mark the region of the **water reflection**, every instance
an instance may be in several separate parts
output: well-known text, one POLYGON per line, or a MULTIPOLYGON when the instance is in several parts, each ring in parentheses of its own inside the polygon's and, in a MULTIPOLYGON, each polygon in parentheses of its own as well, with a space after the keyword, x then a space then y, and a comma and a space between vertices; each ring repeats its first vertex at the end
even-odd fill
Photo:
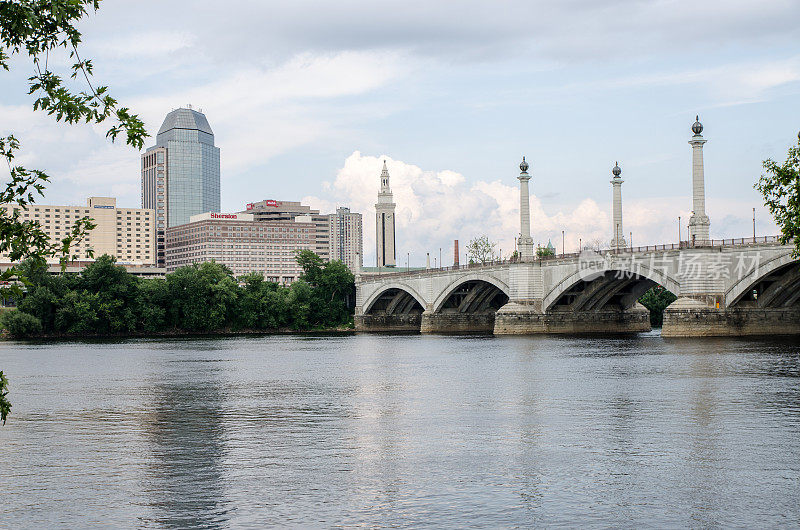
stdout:
POLYGON ((685 479, 689 488, 688 501, 691 507, 690 517, 693 525, 705 527, 717 527, 721 524, 718 519, 720 499, 718 488, 725 487, 726 483, 718 474, 720 469, 719 461, 724 457, 720 451, 719 427, 717 423, 718 403, 716 377, 720 376, 711 356, 692 356, 689 361, 691 369, 690 408, 689 414, 690 424, 689 465, 685 479))
POLYGON ((228 518, 228 503, 225 495, 223 465, 225 438, 223 415, 225 401, 217 369, 201 368, 173 371, 164 366, 165 379, 155 383, 152 388, 152 400, 144 417, 144 428, 151 456, 142 487, 149 499, 148 505, 153 514, 151 520, 143 516, 143 522, 171 528, 213 528, 222 526, 228 518))
POLYGON ((572 526, 579 523, 597 527, 784 526, 800 520, 800 357, 795 342, 724 340, 667 341, 652 333, 633 338, 373 336, 301 338, 291 336, 179 341, 136 341, 65 348, 60 344, 31 347, 0 342, 0 358, 14 376, 14 423, 0 430, 9 458, 0 458, 0 487, 10 500, 0 504, 0 527, 86 527, 101 521, 108 526, 123 527, 405 526, 484 527, 572 526))

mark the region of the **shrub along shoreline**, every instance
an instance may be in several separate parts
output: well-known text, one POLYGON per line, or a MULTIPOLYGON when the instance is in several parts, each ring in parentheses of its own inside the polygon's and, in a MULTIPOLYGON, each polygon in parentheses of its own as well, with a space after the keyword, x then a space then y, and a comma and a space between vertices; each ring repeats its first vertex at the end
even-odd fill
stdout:
POLYGON ((50 275, 40 263, 29 261, 20 265, 20 277, 26 283, 26 291, 15 311, 9 311, 0 316, 0 322, 11 337, 48 339, 171 336, 213 334, 263 334, 267 333, 345 331, 352 327, 353 313, 346 300, 354 295, 354 276, 341 261, 325 262, 310 250, 301 250, 296 257, 304 272, 300 280, 287 287, 265 281, 261 274, 254 273, 234 278, 230 270, 214 261, 179 268, 162 279, 143 279, 129 273, 110 256, 103 255, 79 274, 50 275))

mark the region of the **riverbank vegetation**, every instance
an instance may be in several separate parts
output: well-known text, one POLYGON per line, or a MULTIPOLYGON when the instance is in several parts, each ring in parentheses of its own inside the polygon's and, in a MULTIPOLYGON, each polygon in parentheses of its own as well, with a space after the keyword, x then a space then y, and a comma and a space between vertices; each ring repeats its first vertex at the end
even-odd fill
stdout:
POLYGON ((661 327, 663 323, 663 315, 665 308, 677 299, 674 294, 663 287, 659 285, 651 288, 639 299, 639 302, 650 311, 650 318, 651 326, 656 327, 661 327))
POLYGON ((311 251, 304 250, 297 253, 297 259, 304 271, 300 280, 287 287, 265 281, 261 274, 251 274, 235 278, 229 269, 213 261, 179 268, 162 279, 142 279, 131 274, 105 254, 79 274, 48 274, 41 261, 29 260, 19 266, 28 284, 25 296, 18 302, 18 309, 2 315, 2 324, 12 337, 83 336, 100 336, 171 333, 301 330, 342 328, 352 326, 352 314, 346 300, 354 294, 354 276, 341 261, 325 263, 311 251))

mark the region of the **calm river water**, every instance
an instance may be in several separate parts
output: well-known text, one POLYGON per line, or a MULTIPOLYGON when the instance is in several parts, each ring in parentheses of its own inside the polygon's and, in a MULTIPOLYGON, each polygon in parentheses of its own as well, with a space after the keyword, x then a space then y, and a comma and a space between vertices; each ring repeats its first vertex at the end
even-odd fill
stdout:
POLYGON ((663 340, 656 332, 628 338, 386 336, 372 335, 329 337, 284 336, 50 344, 0 343, 0 366, 10 378, 12 414, 0 433, 0 527, 141 526, 145 527, 312 526, 419 526, 479 527, 554 526, 581 523, 597 526, 800 526, 800 344, 795 340, 663 340))

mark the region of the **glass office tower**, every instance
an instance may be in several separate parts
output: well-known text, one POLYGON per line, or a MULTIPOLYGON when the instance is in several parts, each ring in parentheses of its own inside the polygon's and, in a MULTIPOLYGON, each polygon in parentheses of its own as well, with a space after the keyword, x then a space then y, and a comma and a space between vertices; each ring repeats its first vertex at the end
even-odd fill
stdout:
POLYGON ((142 207, 156 209, 157 262, 159 266, 164 266, 164 236, 166 228, 188 223, 190 216, 207 212, 220 212, 220 149, 214 146, 214 135, 204 114, 189 108, 180 108, 168 113, 156 137, 156 145, 147 149, 142 155, 142 207))

